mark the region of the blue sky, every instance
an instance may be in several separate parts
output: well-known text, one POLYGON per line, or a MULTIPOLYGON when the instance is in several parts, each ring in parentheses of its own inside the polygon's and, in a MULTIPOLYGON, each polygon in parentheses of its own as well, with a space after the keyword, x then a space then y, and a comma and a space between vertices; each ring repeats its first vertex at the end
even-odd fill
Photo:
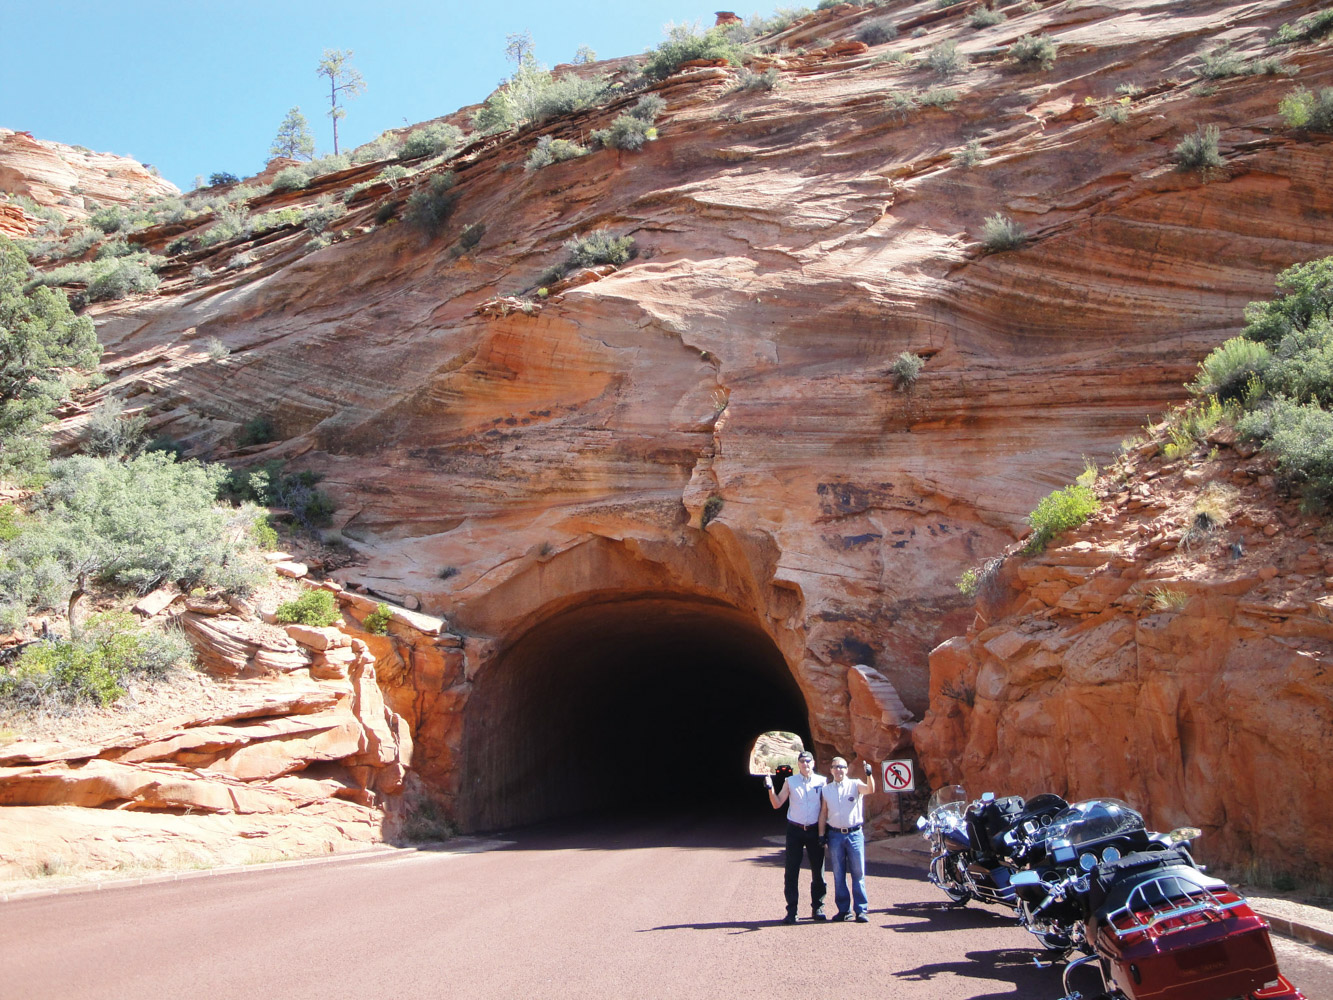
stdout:
MULTIPOLYGON (((195 176, 224 170, 244 177, 262 168, 277 127, 290 107, 299 105, 314 129, 320 153, 333 151, 326 82, 314 70, 324 48, 351 49, 368 89, 349 103, 340 128, 340 147, 347 150, 389 128, 429 119, 482 100, 513 67, 504 58, 505 35, 528 28, 534 37, 538 59, 549 65, 570 60, 581 44, 591 46, 601 58, 637 53, 661 41, 667 21, 713 23, 718 0, 582 0, 578 3, 488 2, 397 3, 296 1, 203 3, 192 0, 59 0, 41 5, 30 1, 11 4, 5 15, 6 51, 0 62, 0 126, 32 132, 36 137, 134 157, 152 165, 184 191, 192 187, 195 176)), ((770 5, 733 8, 743 16, 772 13, 770 5)))

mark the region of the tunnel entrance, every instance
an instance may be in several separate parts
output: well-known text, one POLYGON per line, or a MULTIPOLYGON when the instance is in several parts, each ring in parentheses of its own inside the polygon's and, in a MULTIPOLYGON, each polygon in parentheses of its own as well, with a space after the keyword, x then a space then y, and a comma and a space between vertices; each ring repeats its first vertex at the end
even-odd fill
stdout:
POLYGON ((755 736, 771 728, 794 731, 809 744, 808 709, 781 652, 753 618, 723 604, 671 596, 641 596, 587 603, 547 618, 524 634, 485 669, 467 705, 465 725, 465 774, 459 812, 470 830, 495 830, 564 817, 651 810, 696 814, 772 811, 745 766, 755 736))

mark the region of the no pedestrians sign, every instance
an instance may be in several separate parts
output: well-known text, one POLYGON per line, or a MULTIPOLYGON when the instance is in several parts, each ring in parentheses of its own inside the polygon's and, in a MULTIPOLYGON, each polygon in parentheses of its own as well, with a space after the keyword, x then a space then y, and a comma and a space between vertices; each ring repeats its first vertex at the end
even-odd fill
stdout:
POLYGON ((883 786, 885 791, 897 793, 915 791, 913 763, 910 759, 884 761, 882 765, 883 786))

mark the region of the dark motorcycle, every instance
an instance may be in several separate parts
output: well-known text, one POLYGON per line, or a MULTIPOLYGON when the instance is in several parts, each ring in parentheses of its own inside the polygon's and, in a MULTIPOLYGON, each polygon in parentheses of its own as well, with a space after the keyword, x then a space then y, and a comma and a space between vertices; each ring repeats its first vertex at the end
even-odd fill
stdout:
MULTIPOLYGON (((1048 793, 1026 800, 1016 796, 998 798, 991 792, 970 803, 962 786, 950 785, 935 791, 928 805, 927 814, 918 820, 918 827, 931 844, 932 852, 928 876, 954 903, 964 904, 971 899, 1020 911, 1020 906, 1010 881, 1016 870, 1044 860, 1045 844, 1039 834, 1067 804, 1060 796, 1048 793)), ((1057 939, 1047 947, 1063 947, 1067 943, 1057 939)))
POLYGON ((1072 973, 1090 964, 1100 973, 1100 992, 1089 995, 1112 1000, 1303 1000, 1303 996, 1278 970, 1265 921, 1223 881, 1206 875, 1193 860, 1188 844, 1200 831, 1188 827, 1164 835, 1147 831, 1140 814, 1118 799, 1095 799, 1068 806, 1041 833, 1043 861, 1013 875, 1009 881, 1027 929, 1069 941, 1065 957, 1077 950, 1086 953, 1066 965, 1063 981, 1066 1000, 1085 1000, 1085 994, 1072 990, 1072 973))

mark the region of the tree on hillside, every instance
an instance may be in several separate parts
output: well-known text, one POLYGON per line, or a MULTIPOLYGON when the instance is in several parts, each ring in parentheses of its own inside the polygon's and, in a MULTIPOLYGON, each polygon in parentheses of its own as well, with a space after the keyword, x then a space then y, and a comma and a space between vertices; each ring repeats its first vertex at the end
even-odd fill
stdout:
POLYGON ((299 106, 291 108, 280 125, 269 151, 270 157, 286 157, 296 159, 312 159, 315 149, 315 139, 299 106))
POLYGON ((330 82, 330 96, 331 108, 329 114, 333 124, 333 154, 338 156, 338 121, 345 116, 345 110, 339 104, 339 94, 344 95, 344 100, 352 98, 365 90, 365 83, 359 72, 351 64, 352 50, 325 49, 322 57, 317 66, 317 75, 327 77, 330 82))
POLYGON ((91 320, 73 315, 64 293, 42 285, 25 292, 29 269, 25 255, 9 240, 0 236, 0 477, 37 473, 47 458, 47 446, 42 431, 57 404, 69 396, 69 369, 88 371, 95 369, 101 353, 91 320))

